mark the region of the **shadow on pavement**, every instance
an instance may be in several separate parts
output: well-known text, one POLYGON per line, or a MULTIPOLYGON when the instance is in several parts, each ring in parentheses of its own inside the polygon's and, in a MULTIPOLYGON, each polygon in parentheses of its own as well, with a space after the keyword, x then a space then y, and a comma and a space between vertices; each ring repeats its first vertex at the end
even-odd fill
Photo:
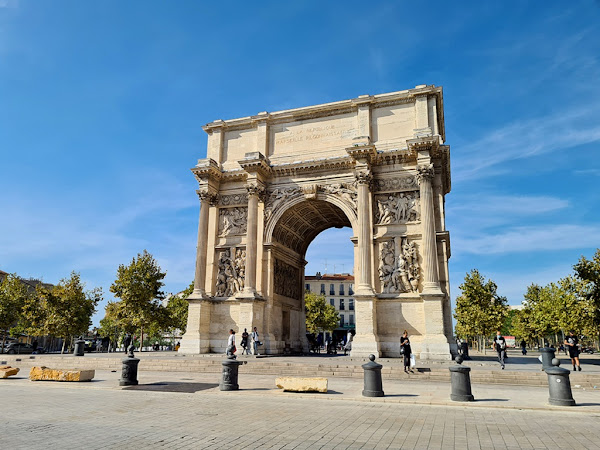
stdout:
POLYGON ((475 401, 480 402, 503 402, 510 401, 507 399, 502 399, 488 398, 484 399, 476 398, 475 401))
POLYGON ((143 384, 132 386, 124 387, 123 390, 157 391, 166 392, 191 393, 214 388, 219 386, 219 384, 213 383, 192 383, 170 382, 155 382, 157 383, 143 384))
POLYGON ((420 395, 414 394, 386 394, 385 397, 417 397, 420 395))

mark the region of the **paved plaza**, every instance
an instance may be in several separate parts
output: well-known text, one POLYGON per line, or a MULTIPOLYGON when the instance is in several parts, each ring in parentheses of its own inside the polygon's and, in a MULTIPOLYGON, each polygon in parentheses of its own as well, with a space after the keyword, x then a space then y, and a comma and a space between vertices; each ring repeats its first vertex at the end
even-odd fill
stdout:
POLYGON ((574 389, 573 394, 579 406, 570 408, 547 406, 548 391, 544 387, 497 385, 472 385, 477 402, 465 404, 449 401, 449 383, 388 381, 384 383, 385 398, 365 398, 361 396, 362 380, 347 378, 330 378, 328 394, 301 394, 285 393, 274 388, 274 376, 240 374, 240 392, 221 392, 218 388, 219 374, 202 374, 155 372, 140 372, 140 386, 125 388, 118 387, 119 372, 97 371, 95 381, 86 383, 30 382, 26 370, 16 379, 0 380, 1 417, 0 422, 0 449, 142 449, 162 448, 217 449, 234 448, 241 449, 264 448, 281 449, 332 448, 439 448, 478 449, 539 448, 600 449, 600 390, 574 389))

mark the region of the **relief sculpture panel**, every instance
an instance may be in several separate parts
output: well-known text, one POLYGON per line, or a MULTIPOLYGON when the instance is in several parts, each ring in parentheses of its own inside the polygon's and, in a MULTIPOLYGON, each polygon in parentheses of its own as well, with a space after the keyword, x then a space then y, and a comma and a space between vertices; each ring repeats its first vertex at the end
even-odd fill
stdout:
POLYGON ((411 222, 420 220, 420 200, 418 191, 403 193, 392 193, 384 195, 379 195, 375 196, 377 210, 375 214, 375 224, 397 224, 411 222))
POLYGON ((218 262, 218 271, 215 297, 229 297, 244 289, 246 250, 233 248, 222 250, 218 262))
POLYGON ((419 268, 417 251, 414 242, 410 242, 405 237, 401 246, 400 255, 396 256, 395 246, 393 240, 382 243, 379 271, 379 277, 381 281, 382 289, 382 293, 394 293, 417 292, 419 279, 419 268))
POLYGON ((280 260, 275 259, 274 268, 274 289, 275 293, 289 298, 298 299, 300 298, 300 281, 299 283, 300 273, 299 269, 280 260))
POLYGON ((219 210, 219 236, 236 235, 241 235, 246 234, 247 228, 247 217, 248 207, 237 207, 235 208, 224 208, 219 210))

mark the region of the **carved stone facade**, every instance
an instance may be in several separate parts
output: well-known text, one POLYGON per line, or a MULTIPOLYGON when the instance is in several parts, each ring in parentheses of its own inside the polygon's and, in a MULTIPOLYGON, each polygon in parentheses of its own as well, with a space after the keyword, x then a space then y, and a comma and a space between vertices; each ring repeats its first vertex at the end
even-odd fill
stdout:
POLYGON ((332 227, 353 229, 355 292, 354 298, 356 329, 351 355, 360 357, 374 354, 399 357, 400 331, 409 330, 413 350, 421 359, 448 359, 452 334, 448 278, 449 236, 445 228, 445 196, 450 190, 449 148, 445 143, 442 88, 422 85, 408 90, 271 113, 261 113, 250 117, 209 123, 203 128, 208 134, 207 156, 191 169, 199 184, 200 207, 194 288, 191 296, 187 330, 180 351, 187 353, 225 352, 227 329, 259 328, 267 355, 307 349, 303 292, 306 248, 319 233, 332 227))

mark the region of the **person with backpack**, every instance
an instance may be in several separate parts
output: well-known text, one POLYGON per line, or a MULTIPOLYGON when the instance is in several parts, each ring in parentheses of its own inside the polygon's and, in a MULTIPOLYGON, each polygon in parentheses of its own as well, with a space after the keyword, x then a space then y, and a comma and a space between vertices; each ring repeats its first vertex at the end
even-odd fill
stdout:
POLYGON ((505 369, 506 346, 506 339, 502 336, 500 331, 498 331, 494 339, 494 347, 498 354, 498 359, 501 365, 501 369, 505 369))

